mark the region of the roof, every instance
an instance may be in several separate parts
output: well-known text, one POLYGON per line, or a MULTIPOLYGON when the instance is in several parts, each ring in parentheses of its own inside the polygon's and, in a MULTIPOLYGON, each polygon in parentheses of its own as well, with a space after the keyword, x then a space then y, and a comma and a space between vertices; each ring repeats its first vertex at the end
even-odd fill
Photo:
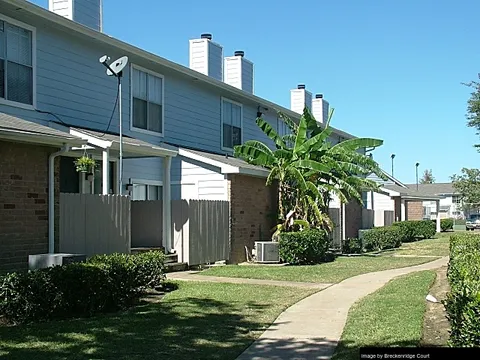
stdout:
POLYGON ((4 113, 0 113, 0 138, 9 140, 29 142, 37 144, 52 145, 60 146, 64 144, 73 145, 81 145, 86 143, 86 141, 74 135, 36 123, 32 122, 10 115, 4 113))
MULTIPOLYGON (((108 45, 139 56, 154 64, 162 66, 184 75, 188 76, 203 83, 219 88, 233 96, 237 99, 244 99, 261 106, 281 112, 294 119, 299 119, 301 115, 291 110, 225 83, 184 66, 166 59, 105 34, 73 21, 32 3, 24 0, 0 0, 0 3, 10 4, 12 10, 27 13, 31 17, 37 17, 55 24, 68 30, 73 31, 86 37, 108 45)), ((346 138, 355 138, 355 136, 338 129, 331 127, 335 133, 346 138)))
MULTIPOLYGON (((430 195, 447 195, 454 194, 455 192, 454 188, 452 183, 435 183, 431 184, 418 184, 419 193, 420 192, 430 195)), ((408 184, 407 186, 411 188, 416 188, 416 184, 408 184)))
POLYGON ((426 194, 421 191, 417 191, 416 188, 408 187, 404 187, 397 185, 385 185, 381 188, 388 190, 398 193, 400 195, 390 195, 393 196, 401 196, 402 199, 409 200, 439 200, 441 197, 433 194, 426 194))
POLYGON ((266 178, 270 171, 260 166, 252 165, 243 160, 237 158, 219 154, 183 148, 179 148, 178 155, 182 156, 189 159, 194 160, 217 167, 222 174, 241 174, 266 178))
MULTIPOLYGON (((178 150, 173 146, 164 144, 156 145, 137 139, 122 135, 122 150, 133 155, 154 156, 177 156, 178 150)), ((111 144, 104 144, 108 147, 114 150, 120 150, 120 139, 119 135, 104 133, 76 127, 70 127, 71 132, 82 138, 82 134, 87 135, 91 141, 98 140, 111 144)), ((139 157, 137 156, 129 156, 132 157, 139 157)))

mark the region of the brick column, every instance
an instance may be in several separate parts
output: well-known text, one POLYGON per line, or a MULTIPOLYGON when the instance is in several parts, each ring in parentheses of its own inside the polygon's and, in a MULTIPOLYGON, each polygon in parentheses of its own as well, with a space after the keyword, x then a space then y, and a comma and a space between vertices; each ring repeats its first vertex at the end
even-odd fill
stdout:
POLYGON ((277 210, 277 195, 276 186, 267 187, 265 184, 266 179, 242 175, 229 175, 228 180, 228 193, 230 204, 230 243, 231 245, 229 262, 234 263, 238 263, 246 260, 245 247, 246 245, 249 251, 253 249, 255 241, 267 241, 271 240, 271 230, 275 223, 275 214, 277 210))
MULTIPOLYGON (((0 271, 22 270, 27 269, 28 261, 28 255, 38 253, 46 253, 48 249, 48 155, 58 149, 43 146, 0 141, 0 271)), ((59 166, 56 162, 56 217, 58 217, 58 201, 59 187, 58 174, 59 166)))

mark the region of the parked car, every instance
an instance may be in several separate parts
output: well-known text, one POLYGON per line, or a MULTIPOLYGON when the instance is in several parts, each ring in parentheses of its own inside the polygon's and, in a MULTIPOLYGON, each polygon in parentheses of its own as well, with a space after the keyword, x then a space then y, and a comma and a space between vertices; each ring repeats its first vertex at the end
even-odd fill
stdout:
POLYGON ((466 222, 466 230, 474 231, 476 229, 480 229, 480 214, 473 214, 469 216, 466 222))

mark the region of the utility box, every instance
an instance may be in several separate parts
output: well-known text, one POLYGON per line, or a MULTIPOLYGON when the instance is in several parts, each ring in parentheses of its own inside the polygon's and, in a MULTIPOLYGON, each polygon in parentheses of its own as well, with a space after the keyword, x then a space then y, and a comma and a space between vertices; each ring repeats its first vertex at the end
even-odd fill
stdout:
POLYGON ((261 263, 277 263, 280 261, 279 254, 278 242, 266 241, 268 242, 255 242, 255 248, 256 262, 261 263))
POLYGON ((29 269, 32 270, 50 267, 60 265, 66 265, 72 263, 78 262, 82 262, 86 261, 86 255, 82 254, 54 253, 56 254, 41 254, 29 255, 29 269))

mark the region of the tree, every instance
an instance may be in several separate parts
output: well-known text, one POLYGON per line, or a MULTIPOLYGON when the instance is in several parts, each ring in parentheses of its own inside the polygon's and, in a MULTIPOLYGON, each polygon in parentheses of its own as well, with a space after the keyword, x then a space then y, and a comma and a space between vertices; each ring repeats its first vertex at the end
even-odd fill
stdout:
POLYGON ((332 146, 329 140, 332 130, 329 125, 333 112, 332 108, 326 126, 321 128, 306 107, 298 125, 283 114, 279 113, 292 132, 282 137, 263 118, 257 118, 256 122, 260 129, 275 143, 275 150, 270 149, 266 144, 255 140, 246 141, 243 145, 235 147, 234 155, 252 164, 262 166, 270 170, 266 185, 271 185, 274 181, 278 181, 279 207, 279 221, 287 225, 300 220, 302 224, 310 224, 317 227, 327 227, 331 222, 328 216, 328 203, 332 193, 336 193, 341 200, 345 202, 352 198, 362 202, 361 192, 366 190, 379 188, 376 183, 364 177, 373 172, 382 177, 384 176, 376 162, 368 156, 357 151, 362 148, 374 148, 382 145, 383 141, 375 139, 363 138, 350 139, 332 146))
POLYGON ((431 184, 435 183, 435 179, 432 173, 432 170, 425 169, 423 174, 422 177, 419 182, 422 184, 431 184))
MULTIPOLYGON (((467 114, 466 116, 468 121, 467 124, 468 127, 476 128, 476 134, 480 136, 480 82, 476 81, 472 81, 468 83, 463 84, 467 86, 473 89, 473 90, 469 99, 467 102, 467 114)), ((480 152, 480 144, 476 144, 475 146, 480 152)), ((480 78, 480 74, 478 74, 479 80, 480 78)))
POLYGON ((465 211, 469 211, 475 208, 480 208, 480 169, 474 169, 462 168, 461 175, 454 174, 451 178, 452 184, 456 192, 460 195, 462 203, 463 203, 462 208, 465 211))

